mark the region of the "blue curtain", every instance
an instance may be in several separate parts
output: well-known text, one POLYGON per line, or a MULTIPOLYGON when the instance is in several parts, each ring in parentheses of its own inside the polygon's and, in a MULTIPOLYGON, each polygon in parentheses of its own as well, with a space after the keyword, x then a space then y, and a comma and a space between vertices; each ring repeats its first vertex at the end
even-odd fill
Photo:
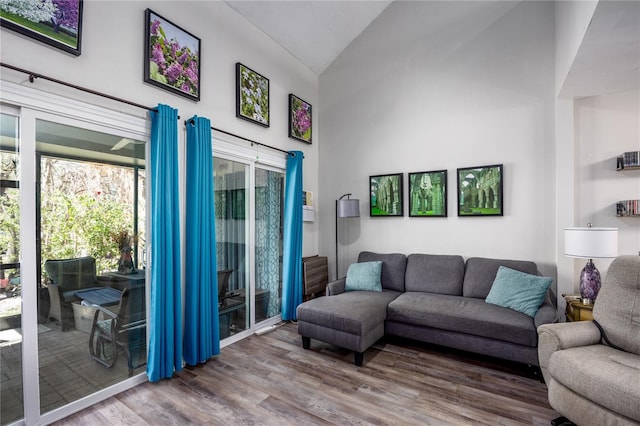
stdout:
POLYGON ((147 374, 151 382, 170 377, 176 372, 182 370, 182 320, 179 201, 178 156, 178 111, 168 106, 160 104, 151 114, 152 121, 150 150, 151 192, 151 228, 150 232, 151 252, 150 314, 149 321, 149 348, 147 374))
POLYGON ((303 153, 299 151, 290 151, 287 159, 285 189, 283 267, 282 320, 296 320, 296 308, 302 301, 303 286, 302 281, 302 212, 303 208, 302 199, 303 191, 302 187, 303 161, 303 153))
POLYGON ((220 353, 220 339, 218 310, 216 242, 212 147, 210 119, 195 116, 187 123, 186 164, 186 244, 185 253, 186 257, 184 357, 186 364, 193 365, 204 362, 212 356, 220 353))

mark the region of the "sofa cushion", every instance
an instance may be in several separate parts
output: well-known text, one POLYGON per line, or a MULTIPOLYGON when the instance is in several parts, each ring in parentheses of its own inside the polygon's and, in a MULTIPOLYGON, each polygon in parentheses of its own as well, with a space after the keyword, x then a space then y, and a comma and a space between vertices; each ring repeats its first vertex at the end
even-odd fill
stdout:
POLYGON ((382 261, 374 261, 369 262, 355 263, 350 265, 347 272, 345 283, 345 291, 382 291, 381 280, 382 261))
POLYGON ((610 265, 593 309, 593 316, 603 328, 608 338, 613 344, 622 348, 627 351, 640 355, 640 256, 634 255, 627 255, 616 258, 610 265))
POLYGON ((374 327, 383 323, 386 318, 387 304, 401 293, 394 291, 384 290, 380 292, 358 291, 345 292, 334 296, 325 296, 310 300, 299 305, 297 309, 297 321, 321 325, 328 328, 356 335, 363 335, 374 327))
POLYGON ((462 295, 462 285, 464 274, 464 260, 461 256, 451 255, 410 254, 407 258, 407 264, 405 278, 405 291, 412 291, 454 295, 462 295))
POLYGON ((381 261, 383 262, 381 275, 381 280, 382 288, 397 291, 405 291, 405 274, 407 258, 404 254, 381 254, 365 251, 359 253, 358 262, 381 261))
POLYGON ((526 261, 508 260, 481 258, 467 258, 463 284, 463 296, 485 299, 489 293, 494 281, 499 267, 504 266, 519 271, 534 275, 537 275, 537 266, 534 262, 526 261))
POLYGON ((407 292, 402 294, 390 303, 387 309, 387 320, 412 324, 468 334, 496 339, 527 346, 536 347, 537 343, 537 334, 533 318, 511 309, 485 303, 483 299, 417 292, 407 292))
POLYGON ((572 348, 555 352, 549 357, 549 374, 567 388, 601 406, 640 422, 640 387, 638 383, 640 375, 640 358, 636 355, 619 351, 605 345, 592 345, 572 348))
POLYGON ((485 302, 516 310, 534 318, 544 299, 553 280, 551 278, 528 274, 508 268, 500 266, 493 284, 485 302))

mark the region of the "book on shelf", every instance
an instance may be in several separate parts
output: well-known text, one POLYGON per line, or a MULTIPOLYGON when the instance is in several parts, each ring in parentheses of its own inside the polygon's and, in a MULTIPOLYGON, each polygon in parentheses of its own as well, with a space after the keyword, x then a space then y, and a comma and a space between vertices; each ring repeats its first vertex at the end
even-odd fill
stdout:
POLYGON ((616 202, 616 216, 636 216, 640 215, 640 200, 624 200, 616 202))
POLYGON ((618 157, 617 158, 617 169, 623 169, 627 167, 636 167, 640 166, 640 151, 629 151, 618 157))

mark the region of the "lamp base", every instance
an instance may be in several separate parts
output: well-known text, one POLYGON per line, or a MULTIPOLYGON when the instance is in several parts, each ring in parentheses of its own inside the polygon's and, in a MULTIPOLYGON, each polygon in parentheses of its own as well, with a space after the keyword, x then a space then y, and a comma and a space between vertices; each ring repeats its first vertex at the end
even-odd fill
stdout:
POLYGON ((580 273, 580 290, 581 298, 590 300, 594 303, 601 286, 601 277, 599 272, 592 260, 590 259, 580 273))

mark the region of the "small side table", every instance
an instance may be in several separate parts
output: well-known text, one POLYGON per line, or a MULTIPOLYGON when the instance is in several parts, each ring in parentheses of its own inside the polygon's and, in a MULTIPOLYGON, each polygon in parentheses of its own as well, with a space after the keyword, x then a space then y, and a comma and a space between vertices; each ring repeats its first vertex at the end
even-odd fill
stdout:
POLYGON ((566 319, 568 322, 579 321, 588 321, 593 320, 593 309, 594 305, 592 304, 587 305, 582 303, 580 299, 576 299, 570 295, 565 295, 565 300, 567 301, 566 312, 566 319))

